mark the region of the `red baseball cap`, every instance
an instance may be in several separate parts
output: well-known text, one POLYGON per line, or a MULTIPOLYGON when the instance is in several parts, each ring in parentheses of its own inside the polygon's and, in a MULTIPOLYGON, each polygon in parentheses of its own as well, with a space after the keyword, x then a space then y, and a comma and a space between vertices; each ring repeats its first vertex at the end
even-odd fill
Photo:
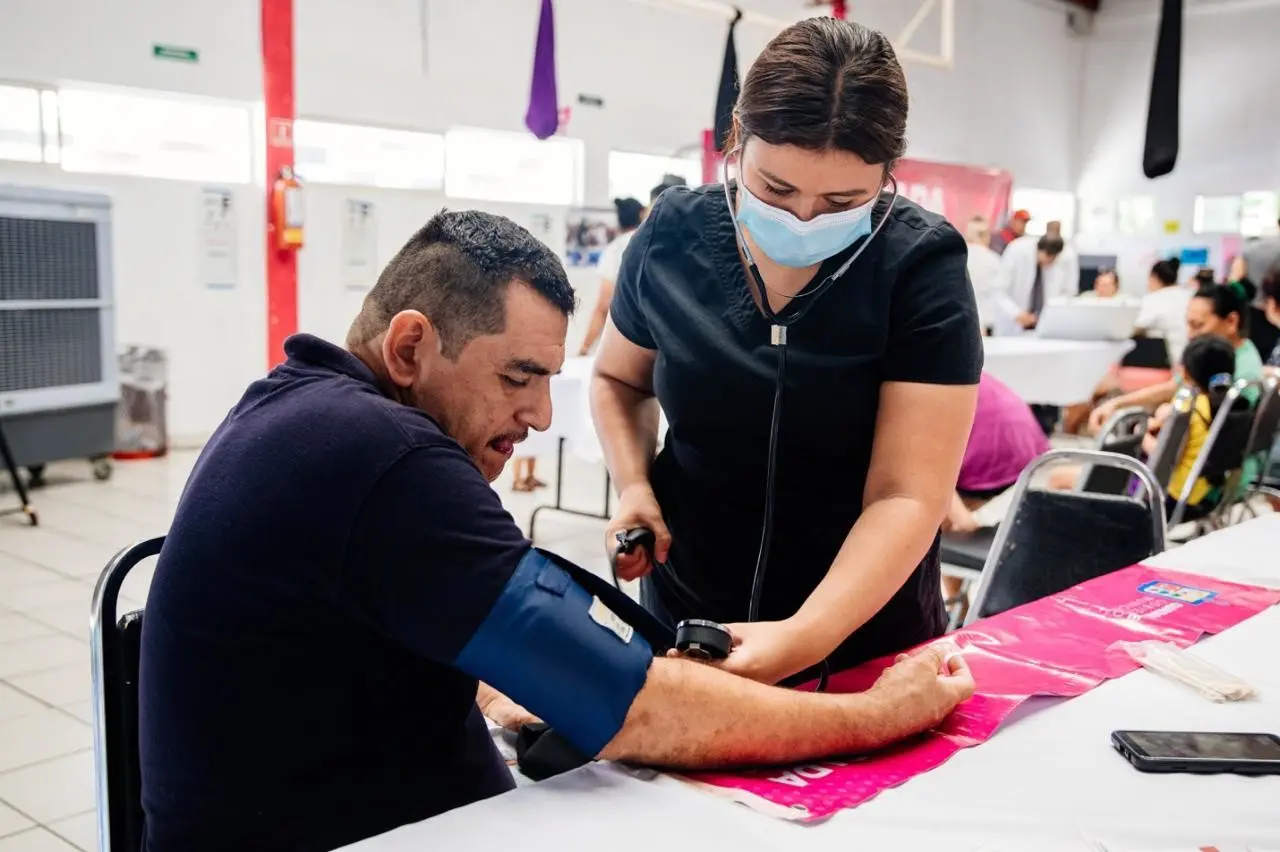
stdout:
POLYGON ((1025 221, 1029 221, 1033 218, 1030 212, 1024 209, 1020 209, 1013 212, 1010 217, 1011 220, 1018 219, 1025 221))

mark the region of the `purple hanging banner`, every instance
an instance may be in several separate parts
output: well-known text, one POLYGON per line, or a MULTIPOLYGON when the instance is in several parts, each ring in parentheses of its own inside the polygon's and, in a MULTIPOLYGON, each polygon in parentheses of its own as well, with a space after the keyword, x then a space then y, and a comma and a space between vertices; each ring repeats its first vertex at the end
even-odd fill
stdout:
POLYGON ((552 0, 542 0, 535 52, 529 105, 525 118, 526 125, 536 137, 543 140, 556 134, 560 122, 556 80, 554 25, 552 0))

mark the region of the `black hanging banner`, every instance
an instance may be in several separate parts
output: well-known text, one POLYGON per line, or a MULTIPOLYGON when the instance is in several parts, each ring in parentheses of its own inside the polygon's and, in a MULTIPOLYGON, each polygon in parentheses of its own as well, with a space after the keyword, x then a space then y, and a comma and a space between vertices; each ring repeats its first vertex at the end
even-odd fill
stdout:
POLYGON ((1143 171, 1148 178, 1156 178, 1169 174, 1175 166, 1179 149, 1180 68, 1181 64, 1183 17, 1183 0, 1163 0, 1155 53, 1143 161, 1143 171))
POLYGON ((736 103, 739 86, 734 30, 742 17, 742 12, 735 8, 735 13, 729 27, 722 69, 716 101, 714 128, 716 149, 722 152, 731 131, 733 110, 736 103))

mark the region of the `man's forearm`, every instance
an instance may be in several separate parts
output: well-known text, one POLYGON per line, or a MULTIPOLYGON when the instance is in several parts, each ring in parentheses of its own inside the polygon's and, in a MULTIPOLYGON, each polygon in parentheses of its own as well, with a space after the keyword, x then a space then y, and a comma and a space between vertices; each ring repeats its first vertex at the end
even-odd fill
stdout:
POLYGON ((597 374, 592 378, 591 407, 596 430, 600 438, 607 467, 618 491, 639 482, 648 482, 649 468, 656 450, 659 419, 658 403, 653 396, 613 378, 597 374))
POLYGON ((1134 391, 1111 400, 1110 405, 1115 409, 1132 406, 1154 409, 1162 403, 1169 402, 1176 393, 1178 385, 1175 381, 1168 381, 1134 391))
POLYGON ((792 619, 799 635, 806 637, 807 659, 801 661, 806 668, 824 659, 850 635, 884 607, 905 582, 927 552, 945 514, 929 510, 920 500, 906 496, 889 496, 868 504, 848 535, 825 576, 792 619))
POLYGON ((768 686, 687 660, 662 658, 654 660, 645 685, 632 705, 622 729, 599 755, 602 759, 629 761, 672 768, 708 768, 739 765, 769 765, 872 750, 891 743, 914 731, 904 730, 891 709, 872 693, 842 695, 807 693, 768 686))

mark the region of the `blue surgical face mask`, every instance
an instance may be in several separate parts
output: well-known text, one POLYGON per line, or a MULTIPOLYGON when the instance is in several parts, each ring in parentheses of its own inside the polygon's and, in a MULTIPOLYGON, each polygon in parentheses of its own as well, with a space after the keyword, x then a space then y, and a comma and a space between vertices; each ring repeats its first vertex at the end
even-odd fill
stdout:
POLYGON ((790 212, 765 203, 750 192, 740 179, 737 185, 743 199, 736 218, 741 227, 750 233, 752 240, 772 261, 788 267, 801 268, 813 266, 837 254, 872 232, 871 213, 877 199, 873 198, 863 205, 849 210, 819 215, 807 221, 801 220, 790 212))

